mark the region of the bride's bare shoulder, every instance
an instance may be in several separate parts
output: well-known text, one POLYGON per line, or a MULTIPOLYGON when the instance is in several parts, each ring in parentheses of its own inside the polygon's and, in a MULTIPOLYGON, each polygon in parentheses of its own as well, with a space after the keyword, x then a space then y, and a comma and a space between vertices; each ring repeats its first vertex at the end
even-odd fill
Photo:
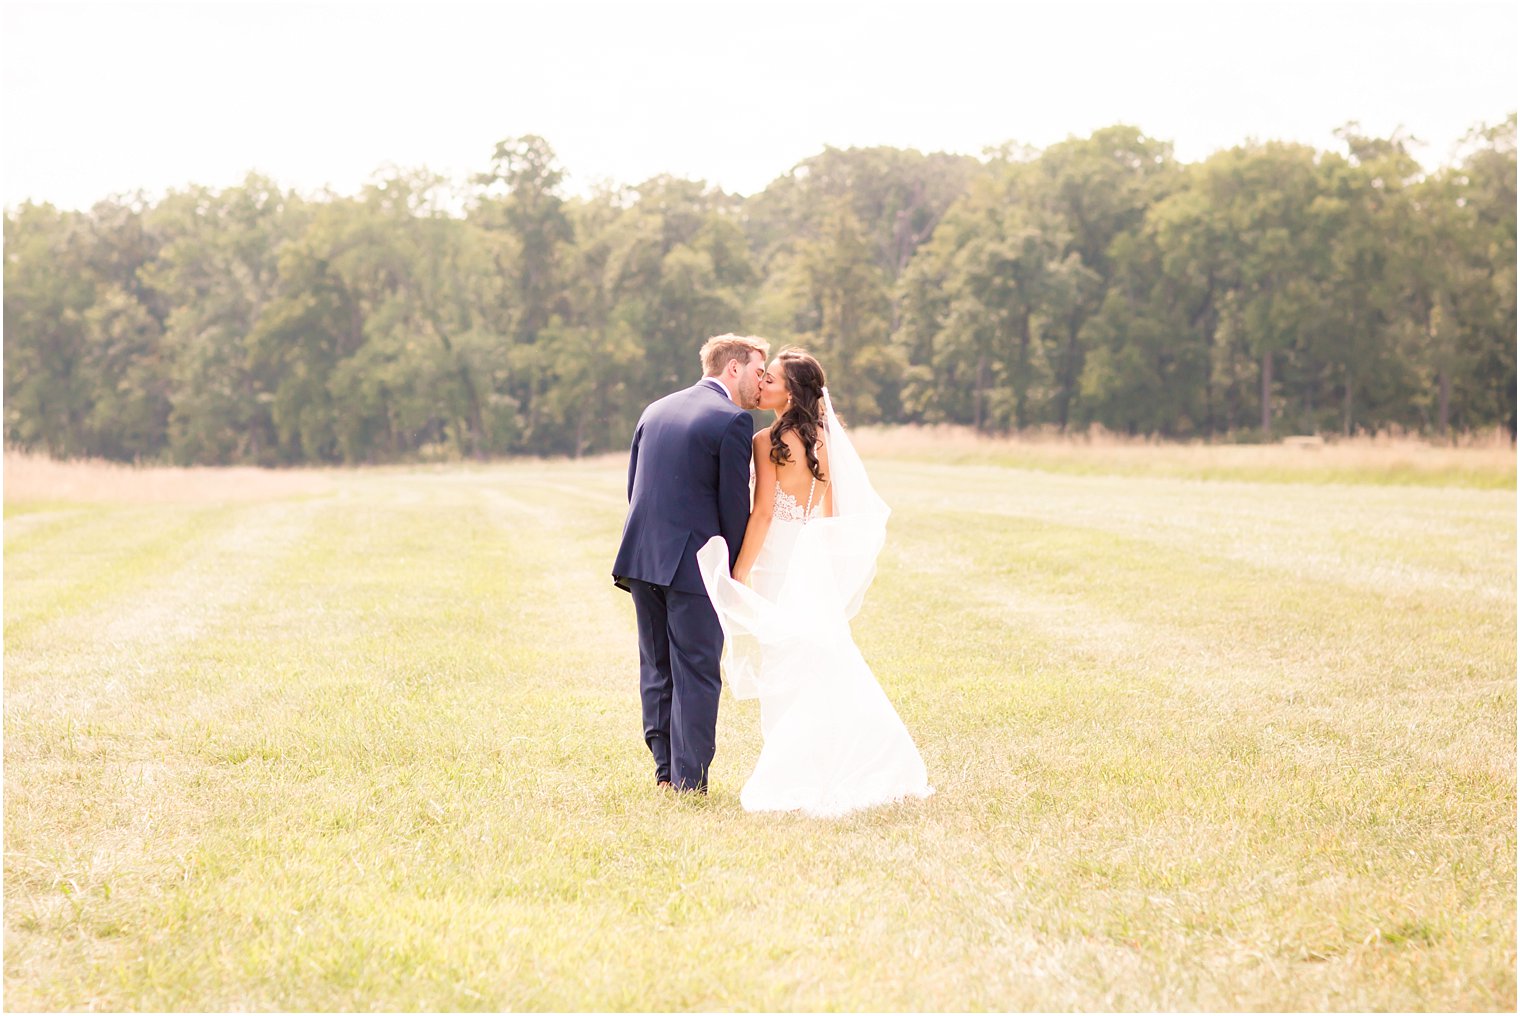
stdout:
POLYGON ((790 428, 783 432, 781 439, 786 448, 789 460, 794 459, 803 453, 803 441, 794 428, 790 428))

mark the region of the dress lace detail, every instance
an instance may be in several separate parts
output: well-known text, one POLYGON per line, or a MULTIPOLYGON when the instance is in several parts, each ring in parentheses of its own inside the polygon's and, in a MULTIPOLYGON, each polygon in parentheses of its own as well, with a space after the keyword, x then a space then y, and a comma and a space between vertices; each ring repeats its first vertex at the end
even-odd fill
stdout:
POLYGON ((773 509, 773 518, 784 521, 806 522, 820 515, 822 504, 813 505, 813 495, 816 484, 816 478, 810 484, 808 506, 802 505, 797 498, 784 491, 778 481, 775 486, 773 509))

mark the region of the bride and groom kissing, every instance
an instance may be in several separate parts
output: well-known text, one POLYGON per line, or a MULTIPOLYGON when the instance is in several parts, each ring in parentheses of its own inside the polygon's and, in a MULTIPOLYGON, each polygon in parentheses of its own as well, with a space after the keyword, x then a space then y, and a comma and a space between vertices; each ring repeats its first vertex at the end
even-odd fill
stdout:
POLYGON ((761 338, 728 334, 709 339, 701 348, 702 379, 647 406, 634 430, 627 478, 629 509, 613 570, 614 583, 632 594, 638 634, 643 725, 658 784, 705 794, 714 757, 719 692, 725 679, 737 698, 759 698, 764 744, 755 769, 740 793, 747 811, 796 811, 824 818, 933 792, 915 744, 853 641, 849 626, 875 573, 890 510, 876 493, 830 402, 822 365, 804 351, 786 348, 767 366, 768 343, 761 338), (755 434, 750 410, 774 411, 773 425, 755 434))

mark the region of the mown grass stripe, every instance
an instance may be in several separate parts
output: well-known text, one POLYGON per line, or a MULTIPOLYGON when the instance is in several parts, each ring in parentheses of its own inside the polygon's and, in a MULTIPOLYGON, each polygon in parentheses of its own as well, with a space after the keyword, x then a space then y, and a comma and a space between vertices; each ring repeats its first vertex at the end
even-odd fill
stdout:
POLYGON ((206 541, 232 522, 236 512, 229 508, 168 509, 161 506, 110 511, 94 510, 18 540, 18 546, 6 546, 4 639, 8 649, 23 643, 40 627, 65 617, 93 609, 108 601, 127 599, 193 557, 206 541))

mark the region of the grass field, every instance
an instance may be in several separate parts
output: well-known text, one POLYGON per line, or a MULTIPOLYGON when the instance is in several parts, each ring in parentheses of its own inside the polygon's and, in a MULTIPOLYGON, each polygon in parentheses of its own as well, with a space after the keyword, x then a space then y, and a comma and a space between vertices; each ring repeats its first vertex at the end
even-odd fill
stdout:
POLYGON ((920 747, 937 795, 833 822, 743 813, 737 794, 760 749, 756 704, 724 698, 711 797, 700 801, 656 791, 638 717, 632 606, 607 577, 624 509, 621 460, 338 472, 138 471, 7 458, 5 521, 5 1005, 10 1009, 1511 1009, 1515 1008, 1516 514, 1513 454, 1450 452, 1415 483, 1382 460, 1361 460, 1347 483, 1280 463, 1231 462, 1228 478, 1208 479, 1207 449, 1157 454, 1057 451, 1024 461, 944 463, 923 450, 871 463, 894 514, 880 573, 854 631, 920 747))

